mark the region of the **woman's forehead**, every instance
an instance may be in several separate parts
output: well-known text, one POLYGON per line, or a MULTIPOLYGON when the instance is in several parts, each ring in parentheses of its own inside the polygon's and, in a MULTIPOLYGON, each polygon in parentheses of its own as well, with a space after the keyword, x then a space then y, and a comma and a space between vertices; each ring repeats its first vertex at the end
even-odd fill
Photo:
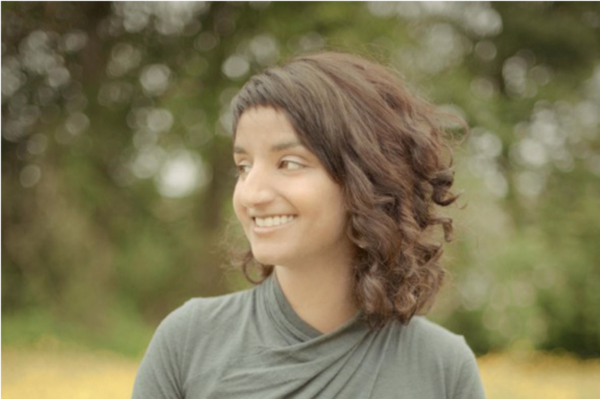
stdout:
POLYGON ((267 107, 258 107, 247 110, 243 113, 240 118, 236 128, 234 145, 248 145, 253 143, 270 145, 276 142, 299 142, 298 136, 286 115, 282 112, 273 108, 267 107))

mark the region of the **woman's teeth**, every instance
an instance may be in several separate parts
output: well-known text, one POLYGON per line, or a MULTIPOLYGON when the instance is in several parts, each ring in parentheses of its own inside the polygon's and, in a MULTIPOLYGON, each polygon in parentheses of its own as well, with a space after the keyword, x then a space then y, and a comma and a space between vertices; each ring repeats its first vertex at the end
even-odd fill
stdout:
POLYGON ((276 226, 288 223, 294 220, 295 216, 290 216, 292 215, 284 216, 277 216, 273 217, 261 218, 256 217, 255 220, 257 226, 262 227, 267 227, 276 226))

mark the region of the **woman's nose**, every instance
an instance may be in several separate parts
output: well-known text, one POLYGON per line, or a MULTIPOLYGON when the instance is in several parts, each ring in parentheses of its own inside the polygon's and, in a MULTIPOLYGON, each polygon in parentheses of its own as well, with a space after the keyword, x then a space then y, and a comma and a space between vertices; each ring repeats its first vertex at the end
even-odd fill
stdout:
POLYGON ((275 194, 268 173, 255 166, 248 173, 242 181, 239 190, 240 199, 243 205, 247 207, 254 207, 258 205, 265 204, 273 200, 275 194))

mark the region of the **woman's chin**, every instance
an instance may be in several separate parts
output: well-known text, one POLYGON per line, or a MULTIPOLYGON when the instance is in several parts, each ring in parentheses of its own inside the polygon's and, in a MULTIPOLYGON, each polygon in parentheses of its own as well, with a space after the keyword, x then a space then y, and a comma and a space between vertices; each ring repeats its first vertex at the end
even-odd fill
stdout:
POLYGON ((260 256, 254 255, 254 258, 260 263, 264 265, 274 265, 278 264, 277 259, 276 257, 268 256, 260 256))
POLYGON ((253 251, 253 255, 256 260, 260 263, 264 265, 279 265, 286 262, 284 258, 281 254, 276 254, 271 252, 253 251))

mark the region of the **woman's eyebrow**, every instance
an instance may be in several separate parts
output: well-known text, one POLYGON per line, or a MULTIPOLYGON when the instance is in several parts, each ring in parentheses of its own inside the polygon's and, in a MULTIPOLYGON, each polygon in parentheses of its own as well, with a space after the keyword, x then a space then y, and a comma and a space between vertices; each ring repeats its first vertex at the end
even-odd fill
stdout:
MULTIPOLYGON (((293 140, 295 141, 288 141, 275 144, 270 148, 271 152, 279 152, 296 147, 303 147, 303 146, 300 142, 293 140)), ((238 145, 234 145, 234 146, 233 150, 234 154, 247 154, 247 151, 242 147, 238 145)))

